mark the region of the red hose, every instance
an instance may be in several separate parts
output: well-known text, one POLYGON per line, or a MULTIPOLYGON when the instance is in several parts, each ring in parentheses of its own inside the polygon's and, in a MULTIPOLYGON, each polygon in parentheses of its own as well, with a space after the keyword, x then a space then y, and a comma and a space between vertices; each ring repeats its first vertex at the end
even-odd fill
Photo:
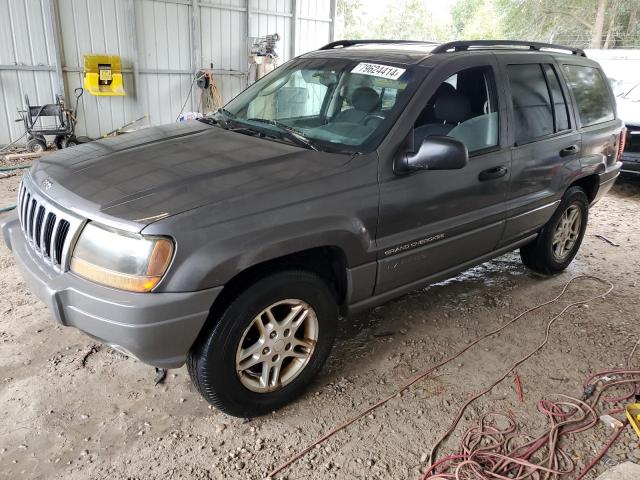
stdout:
MULTIPOLYGON (((468 468, 479 479, 479 465, 475 458, 477 454, 468 444, 469 452, 445 457, 437 462, 433 461, 435 450, 440 443, 454 430, 467 407, 475 400, 490 391, 503 380, 519 365, 523 363, 542 349, 548 341, 551 327, 555 321, 573 306, 584 304, 606 296, 614 289, 613 284, 596 276, 582 275, 571 278, 557 295, 549 300, 527 309, 499 327, 478 337, 469 344, 433 367, 429 367, 397 388, 394 392, 337 425, 268 473, 268 477, 274 477, 311 451, 315 447, 376 409, 388 402, 413 385, 443 366, 451 362, 482 341, 496 335, 515 323, 529 313, 556 302, 564 295, 571 284, 579 279, 591 279, 609 286, 605 291, 586 299, 570 303, 548 322, 544 341, 536 348, 522 358, 500 378, 481 393, 465 403, 450 428, 433 448, 430 461, 431 467, 427 473, 448 461, 463 460, 463 468, 468 468)), ((519 473, 516 477, 502 477, 497 473, 492 473, 490 478, 503 478, 509 480, 521 480, 529 476, 527 469, 535 468, 542 472, 553 474, 568 473, 560 470, 558 464, 562 461, 570 463, 573 472, 573 464, 568 456, 557 447, 558 430, 565 428, 565 421, 554 422, 552 430, 543 443, 556 450, 558 458, 549 454, 546 466, 536 466, 521 458, 510 458, 506 455, 487 452, 482 458, 495 467, 511 462, 519 473)), ((513 442, 514 433, 504 434, 493 431, 493 437, 504 435, 499 441, 507 447, 513 442)), ((446 474, 428 477, 432 479, 451 479, 461 478, 446 474)), ((587 410, 580 409, 583 414, 581 418, 582 423, 591 415, 587 410)), ((585 425, 573 425, 574 430, 570 430, 566 425, 567 431, 580 431, 585 425)), ((593 418, 587 424, 592 425, 598 420, 593 418)), ((533 448, 531 442, 525 447, 533 448)), ((584 403, 574 399, 577 403, 584 403)))

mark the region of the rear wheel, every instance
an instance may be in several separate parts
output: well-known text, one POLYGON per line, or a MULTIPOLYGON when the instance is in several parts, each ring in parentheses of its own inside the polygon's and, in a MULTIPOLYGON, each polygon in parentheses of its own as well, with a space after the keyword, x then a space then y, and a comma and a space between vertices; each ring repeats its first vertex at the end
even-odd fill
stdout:
POLYGON ((191 379, 204 398, 221 411, 234 416, 251 417, 265 414, 288 403, 302 393, 326 361, 334 341, 338 314, 335 297, 324 281, 312 273, 300 271, 285 271, 268 276, 249 287, 228 306, 214 325, 202 333, 189 355, 188 368, 191 379))
POLYGON ((67 148, 72 147, 78 145, 78 142, 75 136, 68 136, 70 137, 65 137, 65 138, 62 144, 63 148, 67 148))
POLYGON ((78 145, 78 141, 75 136, 71 135, 60 135, 56 137, 54 142, 58 150, 78 145))
POLYGON ((55 137, 54 142, 55 145, 58 150, 60 150, 64 148, 63 143, 64 142, 66 137, 63 135, 59 135, 55 137))
POLYGON ((537 238, 531 243, 521 247, 520 253, 523 263, 529 268, 540 273, 547 274, 557 273, 567 268, 577 253, 582 242, 587 225, 589 204, 585 192, 579 187, 572 187, 566 191, 558 208, 552 217, 543 228, 537 238))

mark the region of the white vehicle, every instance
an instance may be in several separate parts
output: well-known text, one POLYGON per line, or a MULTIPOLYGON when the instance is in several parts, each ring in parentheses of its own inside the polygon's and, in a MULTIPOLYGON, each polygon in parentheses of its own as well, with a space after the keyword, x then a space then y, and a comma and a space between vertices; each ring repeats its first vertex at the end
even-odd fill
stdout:
POLYGON ((618 115, 625 123, 627 130, 626 145, 622 157, 623 164, 622 171, 640 175, 640 82, 623 94, 616 97, 618 115))

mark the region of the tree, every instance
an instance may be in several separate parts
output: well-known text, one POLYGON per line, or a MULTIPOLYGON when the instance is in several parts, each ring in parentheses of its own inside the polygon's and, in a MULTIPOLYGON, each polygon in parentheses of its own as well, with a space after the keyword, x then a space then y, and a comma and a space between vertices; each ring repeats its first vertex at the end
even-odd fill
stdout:
POLYGON ((401 0, 394 4, 394 8, 390 8, 384 16, 376 21, 370 26, 370 30, 375 33, 375 37, 382 38, 424 40, 432 40, 436 37, 436 33, 432 14, 423 0, 401 0))
POLYGON ((450 10, 450 20, 443 18, 441 0, 377 0, 376 9, 367 8, 371 3, 360 0, 337 0, 339 38, 391 38, 444 41, 458 39, 482 39, 491 38, 528 40, 559 43, 585 48, 640 47, 640 0, 455 0, 450 10), (376 15, 366 15, 374 11, 376 15))
POLYGON ((549 41, 583 47, 598 48, 611 48, 615 46, 639 46, 637 17, 640 9, 640 0, 565 0, 561 2, 554 0, 458 0, 452 9, 453 23, 457 37, 483 37, 495 35, 502 38, 549 41), (495 14, 484 22, 476 20, 480 12, 491 12, 495 14))
POLYGON ((362 5, 361 0, 337 0, 336 7, 337 20, 340 25, 341 35, 342 38, 355 39, 360 39, 364 36, 361 13, 362 5))

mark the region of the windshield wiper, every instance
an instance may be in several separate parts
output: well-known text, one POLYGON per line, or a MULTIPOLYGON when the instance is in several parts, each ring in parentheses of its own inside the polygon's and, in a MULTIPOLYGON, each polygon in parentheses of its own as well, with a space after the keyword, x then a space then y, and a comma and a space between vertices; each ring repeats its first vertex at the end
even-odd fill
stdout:
POLYGON ((223 128, 230 129, 234 120, 235 115, 223 108, 219 108, 217 111, 211 114, 200 119, 199 120, 209 124, 217 124, 223 128))
POLYGON ((197 120, 203 123, 210 125, 216 125, 220 124, 220 121, 216 119, 211 116, 206 116, 202 117, 197 119, 197 120))
POLYGON ((279 129, 282 134, 294 142, 305 147, 313 150, 318 151, 311 140, 298 131, 287 125, 276 120, 272 120, 260 118, 249 118, 245 121, 250 121, 264 123, 274 126, 279 129))

